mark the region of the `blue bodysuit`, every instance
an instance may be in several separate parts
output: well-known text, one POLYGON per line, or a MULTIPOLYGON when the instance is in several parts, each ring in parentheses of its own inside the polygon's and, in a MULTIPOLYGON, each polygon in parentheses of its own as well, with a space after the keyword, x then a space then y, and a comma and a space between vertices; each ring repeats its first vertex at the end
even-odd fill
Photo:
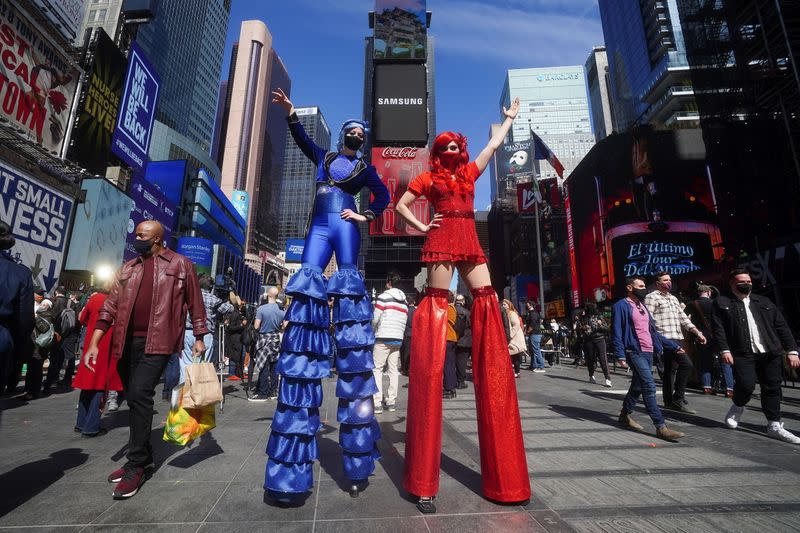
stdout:
POLYGON ((267 461, 264 488, 279 499, 302 495, 313 487, 313 466, 318 454, 315 436, 320 426, 319 407, 322 401, 321 379, 330 376, 330 355, 335 351, 338 376, 336 395, 339 399, 337 414, 345 475, 354 482, 365 480, 374 470, 374 461, 380 457, 376 444, 381 432, 374 416, 373 395, 377 390, 372 371, 374 335, 371 325, 372 310, 363 279, 357 268, 360 243, 360 233, 356 222, 343 220, 340 212, 345 209, 357 211, 354 196, 366 185, 374 197, 364 215, 371 219, 380 215, 389 203, 389 194, 374 168, 358 158, 351 158, 335 152, 327 153, 310 139, 295 116, 290 116, 289 127, 293 138, 305 155, 317 165, 317 188, 302 258, 302 268, 289 281, 286 291, 293 299, 285 318, 289 323, 283 337, 277 370, 281 377, 277 409, 273 418, 267 449, 267 461), (328 280, 321 274, 335 252, 339 270, 328 280), (332 316, 328 306, 328 298, 333 298, 332 316), (331 318, 334 325, 333 339, 329 329, 331 318))

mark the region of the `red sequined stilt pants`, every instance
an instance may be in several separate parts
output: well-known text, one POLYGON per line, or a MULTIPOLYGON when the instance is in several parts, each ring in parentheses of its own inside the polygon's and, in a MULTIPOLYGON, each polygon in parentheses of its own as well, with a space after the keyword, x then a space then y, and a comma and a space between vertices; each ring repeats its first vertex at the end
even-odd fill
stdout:
MULTIPOLYGON (((473 372, 476 398, 483 494, 490 499, 503 502, 517 502, 530 498, 530 486, 518 407, 515 383, 496 294, 490 286, 472 290, 475 299, 472 306, 473 358, 473 372)), ((428 293, 414 314, 412 338, 406 442, 404 486, 409 493, 420 496, 432 496, 438 493, 442 427, 442 374, 446 344, 447 290, 428 289, 428 293)))

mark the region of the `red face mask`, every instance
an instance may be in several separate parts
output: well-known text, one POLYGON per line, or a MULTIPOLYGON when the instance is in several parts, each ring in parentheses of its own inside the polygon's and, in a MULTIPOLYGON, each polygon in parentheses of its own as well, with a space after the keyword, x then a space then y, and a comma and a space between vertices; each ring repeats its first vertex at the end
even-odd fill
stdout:
POLYGON ((452 172, 455 171, 460 159, 461 154, 458 152, 454 152, 446 151, 439 155, 440 162, 443 167, 452 172))

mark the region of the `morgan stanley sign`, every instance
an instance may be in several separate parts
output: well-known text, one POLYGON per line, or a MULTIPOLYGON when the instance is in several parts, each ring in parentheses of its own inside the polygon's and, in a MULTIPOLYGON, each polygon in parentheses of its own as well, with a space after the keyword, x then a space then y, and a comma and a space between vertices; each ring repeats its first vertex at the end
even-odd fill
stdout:
POLYGON ((131 46, 124 88, 112 141, 112 151, 131 167, 135 169, 141 169, 146 165, 160 84, 160 80, 155 70, 134 41, 131 46))

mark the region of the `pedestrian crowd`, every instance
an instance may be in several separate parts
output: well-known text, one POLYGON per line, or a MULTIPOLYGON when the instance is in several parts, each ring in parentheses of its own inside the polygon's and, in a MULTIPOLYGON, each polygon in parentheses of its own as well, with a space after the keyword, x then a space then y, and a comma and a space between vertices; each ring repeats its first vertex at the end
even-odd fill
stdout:
MULTIPOLYGON (((24 391, 16 397, 26 402, 56 392, 80 389, 74 430, 88 438, 104 435, 101 414, 116 411, 123 401, 128 405, 130 422, 126 464, 107 478, 116 485, 114 496, 121 499, 135 494, 154 465, 150 443, 155 389, 163 376, 165 400, 184 382, 187 367, 200 360, 226 366, 229 382, 241 381, 249 402, 265 402, 279 398, 281 341, 287 325, 286 297, 276 286, 268 289, 258 307, 244 303, 230 284, 218 285, 210 275, 197 275, 191 261, 163 246, 163 227, 149 220, 136 227, 140 257, 123 265, 112 283, 73 292, 57 286, 50 297, 32 284, 30 272, 4 252, 14 246, 9 227, 0 223, 0 295, 0 385, 5 394, 15 394, 24 367, 24 391)), ((797 445, 800 439, 784 428, 781 418, 781 384, 785 367, 800 368, 796 342, 779 309, 767 298, 752 293, 752 281, 746 270, 731 271, 727 295, 704 283, 697 286, 697 298, 685 304, 673 294, 671 275, 663 271, 654 277, 654 290, 648 291, 643 277, 625 278, 626 296, 612 305, 610 315, 596 305, 586 305, 570 323, 555 319, 544 321, 535 302, 527 301, 520 312, 509 298, 499 301, 511 369, 518 379, 527 360, 528 369, 538 374, 567 354, 587 365, 589 383, 611 387, 610 355, 632 378, 619 415, 619 424, 629 430, 644 431, 632 414, 641 399, 660 439, 675 440, 684 434, 668 427, 657 399, 654 366, 662 381, 663 408, 694 415, 685 393, 693 369, 692 352, 704 394, 722 394, 732 401, 723 421, 728 428, 736 429, 758 383, 768 436, 797 445), (594 375, 602 371, 602 382, 594 375)), ((413 317, 418 296, 404 293, 400 275, 389 273, 383 291, 373 300, 372 323, 375 340, 372 350, 372 371, 376 387, 373 396, 374 414, 397 411, 401 374, 409 375, 413 317)), ((468 388, 473 338, 469 299, 449 291, 442 394, 444 400, 457 398, 458 390, 468 388)), ((331 374, 338 372, 331 358, 331 374)))

